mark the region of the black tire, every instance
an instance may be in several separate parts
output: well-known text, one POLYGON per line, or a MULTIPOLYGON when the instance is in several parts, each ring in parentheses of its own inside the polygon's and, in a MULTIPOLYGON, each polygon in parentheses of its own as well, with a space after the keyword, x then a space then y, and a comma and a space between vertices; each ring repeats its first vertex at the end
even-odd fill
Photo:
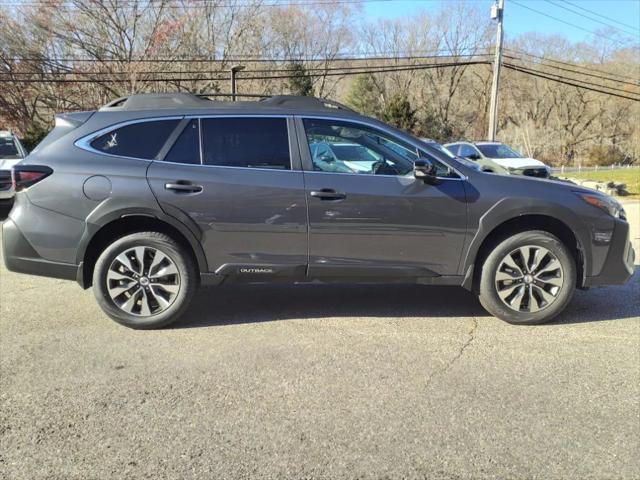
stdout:
MULTIPOLYGON (((485 260, 481 268, 479 295, 479 299, 483 307, 494 316, 512 324, 523 324, 527 325, 547 323, 564 310, 571 299, 576 286, 576 267, 574 257, 565 245, 555 236, 545 231, 528 231, 516 234, 498 243, 485 260), (553 301, 548 303, 547 306, 536 312, 526 311, 519 311, 509 307, 499 296, 496 275, 505 257, 515 250, 525 246, 536 246, 545 248, 559 261, 562 268, 563 282, 553 301)), ((529 297, 528 302, 535 301, 537 307, 538 301, 529 297)))
POLYGON ((158 232, 140 232, 127 235, 118 239, 103 251, 96 262, 93 277, 93 290, 98 303, 103 310, 110 318, 123 325, 135 329, 152 329, 164 327, 176 321, 187 309, 198 287, 199 282, 198 271, 192 255, 184 248, 169 236, 158 232), (162 253, 172 261, 177 270, 177 293, 171 297, 171 304, 165 309, 148 315, 134 314, 129 313, 119 306, 116 302, 111 296, 107 284, 107 276, 114 261, 119 255, 134 247, 148 247, 144 252, 148 252, 153 249, 162 253))

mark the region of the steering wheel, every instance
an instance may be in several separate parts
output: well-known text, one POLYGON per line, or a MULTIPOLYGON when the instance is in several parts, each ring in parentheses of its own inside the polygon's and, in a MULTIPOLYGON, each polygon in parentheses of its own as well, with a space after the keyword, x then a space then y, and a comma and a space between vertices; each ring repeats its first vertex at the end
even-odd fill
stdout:
POLYGON ((378 175, 398 175, 399 173, 395 166, 388 164, 383 158, 372 165, 372 173, 378 175))

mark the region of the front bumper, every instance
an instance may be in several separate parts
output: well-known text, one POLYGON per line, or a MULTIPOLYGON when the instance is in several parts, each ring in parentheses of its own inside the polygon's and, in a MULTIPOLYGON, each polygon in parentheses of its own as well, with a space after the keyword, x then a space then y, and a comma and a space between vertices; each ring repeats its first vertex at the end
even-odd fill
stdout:
POLYGON ((618 285, 626 283, 633 275, 634 271, 635 253, 630 240, 630 232, 628 223, 621 220, 616 220, 610 246, 602 269, 599 275, 585 278, 584 287, 607 285, 618 285))
POLYGON ((2 224, 2 245, 5 264, 8 270, 15 272, 72 280, 76 280, 83 267, 76 265, 50 261, 42 258, 35 250, 21 232, 13 221, 9 218, 2 224))

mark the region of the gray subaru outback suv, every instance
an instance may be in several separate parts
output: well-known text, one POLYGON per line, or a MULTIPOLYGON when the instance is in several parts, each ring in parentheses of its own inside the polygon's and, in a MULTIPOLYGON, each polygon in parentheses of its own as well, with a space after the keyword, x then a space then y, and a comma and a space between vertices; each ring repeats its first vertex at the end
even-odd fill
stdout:
POLYGON ((29 156, 14 168, 15 205, 2 229, 5 264, 12 271, 76 280, 83 288, 93 287, 98 302, 109 317, 134 329, 166 326, 184 313, 198 286, 235 282, 400 282, 460 286, 478 293, 482 305, 494 315, 514 324, 545 323, 566 308, 575 288, 624 283, 632 276, 634 257, 624 210, 616 201, 600 193, 573 185, 532 178, 486 174, 399 130, 326 100, 280 96, 257 102, 219 102, 184 93, 129 96, 114 101, 97 111, 57 115, 55 128, 29 156))

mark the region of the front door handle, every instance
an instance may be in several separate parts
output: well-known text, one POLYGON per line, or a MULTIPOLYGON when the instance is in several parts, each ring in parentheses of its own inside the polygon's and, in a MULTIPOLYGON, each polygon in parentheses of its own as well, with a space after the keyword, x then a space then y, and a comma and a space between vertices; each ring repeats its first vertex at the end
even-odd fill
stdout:
POLYGON ((346 198, 346 193, 338 192, 333 189, 324 188, 318 191, 310 191, 310 196, 318 198, 322 200, 341 200, 346 198))
POLYGON ((165 189, 174 191, 178 193, 199 193, 203 191, 203 187, 201 185, 197 185, 188 183, 165 183, 165 189))

